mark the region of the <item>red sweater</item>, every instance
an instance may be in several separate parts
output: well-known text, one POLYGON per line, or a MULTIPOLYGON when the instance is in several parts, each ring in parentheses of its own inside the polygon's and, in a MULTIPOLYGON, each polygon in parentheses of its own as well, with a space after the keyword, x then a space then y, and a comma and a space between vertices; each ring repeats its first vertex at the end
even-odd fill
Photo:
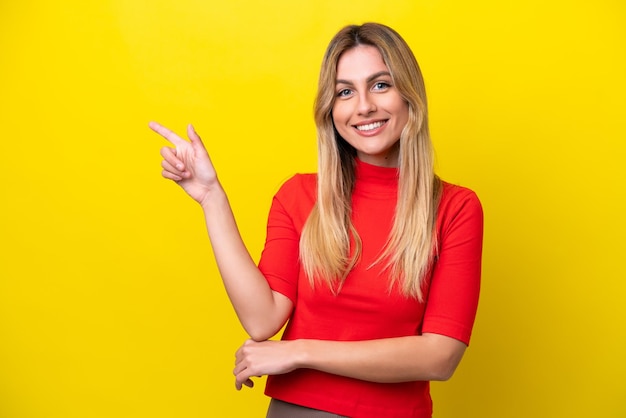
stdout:
MULTIPOLYGON (((426 304, 404 297, 398 291, 388 292, 389 283, 380 263, 371 268, 367 268, 378 256, 387 239, 392 223, 397 196, 397 169, 373 166, 357 160, 355 189, 352 198, 352 221, 363 243, 361 259, 347 277, 340 293, 335 297, 327 287, 318 284, 313 290, 300 265, 298 256, 300 232, 316 200, 316 176, 312 174, 295 175, 283 185, 274 198, 269 216, 266 242, 259 266, 272 288, 290 298, 295 305, 282 339, 312 339, 354 341, 434 333, 445 335, 469 344, 479 297, 483 221, 481 205, 475 194, 468 189, 445 183, 439 207, 436 226, 439 239, 439 255, 426 284, 426 304)), ((433 415, 428 381, 386 384, 369 382, 330 374, 309 369, 300 369, 284 375, 268 376, 265 394, 271 397, 304 406, 351 417, 377 418, 408 417, 425 418, 433 415)))

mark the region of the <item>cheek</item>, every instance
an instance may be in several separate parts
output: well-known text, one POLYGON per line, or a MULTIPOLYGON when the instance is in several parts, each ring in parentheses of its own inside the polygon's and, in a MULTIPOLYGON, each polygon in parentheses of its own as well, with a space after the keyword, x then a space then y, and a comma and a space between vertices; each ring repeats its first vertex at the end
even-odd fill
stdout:
POLYGON ((344 107, 340 106, 335 106, 331 113, 333 121, 335 128, 343 138, 348 134, 349 127, 347 125, 349 118, 347 113, 344 107))
POLYGON ((409 104, 403 99, 398 95, 390 97, 386 103, 387 108, 397 115, 400 116, 408 115, 409 104))
POLYGON ((340 103, 335 103, 335 105, 333 106, 331 114, 336 124, 337 125, 341 125, 345 123, 348 117, 348 113, 345 105, 339 102, 340 103))
POLYGON ((404 126, 408 121, 409 117, 409 104, 403 101, 397 105, 396 112, 398 116, 398 119, 402 121, 402 125, 404 126))

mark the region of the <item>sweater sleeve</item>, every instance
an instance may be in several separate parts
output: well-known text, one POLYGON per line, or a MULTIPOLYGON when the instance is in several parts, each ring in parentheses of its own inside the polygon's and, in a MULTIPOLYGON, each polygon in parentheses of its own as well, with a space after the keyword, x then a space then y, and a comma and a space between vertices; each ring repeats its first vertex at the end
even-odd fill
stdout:
POLYGON ((478 197, 468 189, 449 185, 449 196, 441 202, 439 210, 439 255, 433 268, 422 330, 423 333, 434 333, 448 336, 459 340, 469 345, 470 338, 478 305, 480 285, 483 233, 483 211, 478 197))

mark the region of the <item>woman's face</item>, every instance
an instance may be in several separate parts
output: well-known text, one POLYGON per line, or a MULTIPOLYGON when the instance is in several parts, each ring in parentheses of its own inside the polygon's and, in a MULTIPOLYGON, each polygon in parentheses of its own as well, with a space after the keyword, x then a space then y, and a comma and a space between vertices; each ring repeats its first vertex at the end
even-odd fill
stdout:
POLYGON ((390 73, 377 48, 369 45, 360 45, 342 53, 337 65, 336 96, 332 111, 333 121, 338 132, 350 145, 356 149, 357 157, 364 162, 379 166, 398 167, 399 143, 400 135, 408 120, 409 114, 408 105, 393 84, 390 73))

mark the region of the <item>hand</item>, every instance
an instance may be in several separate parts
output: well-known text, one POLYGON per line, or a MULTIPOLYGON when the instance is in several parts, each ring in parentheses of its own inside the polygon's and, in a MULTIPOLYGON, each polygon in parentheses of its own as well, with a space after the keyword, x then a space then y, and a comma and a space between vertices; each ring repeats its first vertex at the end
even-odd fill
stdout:
POLYGON ((190 142, 183 139, 173 132, 159 124, 155 122, 150 122, 149 127, 171 143, 174 147, 163 147, 160 152, 163 159, 161 164, 163 169, 162 174, 164 178, 172 180, 178 184, 198 203, 202 204, 208 196, 211 190, 219 186, 216 172, 203 143, 191 124, 187 128, 187 132, 190 142))
POLYGON ((256 342, 252 340, 248 340, 236 351, 236 362, 233 372, 236 377, 236 389, 240 391, 243 385, 253 387, 253 383, 251 377, 259 377, 265 375, 274 375, 287 373, 297 368, 295 345, 296 341, 277 341, 269 340, 260 342, 256 342))

